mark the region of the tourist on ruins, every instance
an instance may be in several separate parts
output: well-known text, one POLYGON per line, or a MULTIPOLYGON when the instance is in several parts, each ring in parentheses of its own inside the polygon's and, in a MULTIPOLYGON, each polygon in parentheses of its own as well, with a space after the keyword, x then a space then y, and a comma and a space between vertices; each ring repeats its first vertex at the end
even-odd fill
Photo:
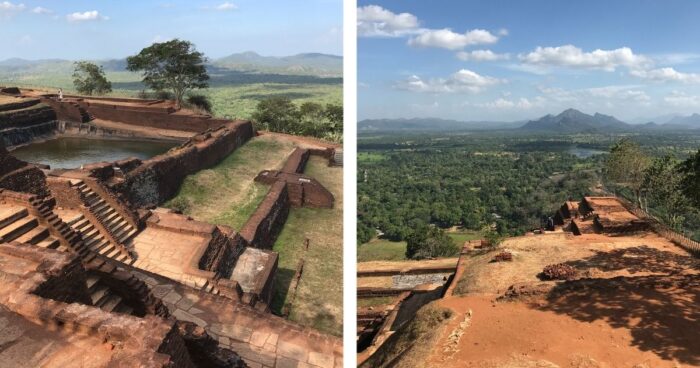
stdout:
POLYGON ((63 93, 61 88, 59 88, 58 95, 59 100, 60 102, 63 98, 63 93))

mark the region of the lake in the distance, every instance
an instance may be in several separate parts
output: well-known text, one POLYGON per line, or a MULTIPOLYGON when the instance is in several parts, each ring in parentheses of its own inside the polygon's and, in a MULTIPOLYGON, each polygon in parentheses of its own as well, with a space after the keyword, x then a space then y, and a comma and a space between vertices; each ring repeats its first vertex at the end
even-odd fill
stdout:
POLYGON ((131 157, 142 159, 147 159, 162 153, 177 145, 176 142, 121 140, 66 137, 60 137, 48 141, 30 144, 16 149, 11 152, 14 156, 24 161, 49 165, 53 169, 62 169, 77 168, 85 164, 104 161, 111 162, 131 157))
POLYGON ((580 147, 576 146, 572 146, 566 151, 580 158, 587 158, 591 157, 595 155, 603 154, 607 154, 609 152, 603 150, 588 148, 580 147))

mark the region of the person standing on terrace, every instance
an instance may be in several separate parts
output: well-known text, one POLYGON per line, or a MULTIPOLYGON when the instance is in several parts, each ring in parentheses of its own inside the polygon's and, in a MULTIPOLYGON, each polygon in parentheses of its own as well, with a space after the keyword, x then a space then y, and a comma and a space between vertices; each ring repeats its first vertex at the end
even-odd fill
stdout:
POLYGON ((63 97, 63 93, 61 88, 59 88, 58 93, 59 102, 60 101, 62 101, 63 97))

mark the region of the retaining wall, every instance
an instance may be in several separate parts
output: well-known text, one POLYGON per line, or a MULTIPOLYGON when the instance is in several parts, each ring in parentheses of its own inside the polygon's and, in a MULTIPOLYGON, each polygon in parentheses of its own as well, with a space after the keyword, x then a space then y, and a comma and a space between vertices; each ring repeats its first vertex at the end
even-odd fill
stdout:
POLYGON ((247 241, 249 245, 256 248, 271 249, 285 222, 288 216, 291 205, 290 204, 286 183, 281 181, 276 181, 272 186, 270 190, 259 206, 240 231, 240 235, 247 241))
POLYGON ((155 206, 162 203, 176 195, 185 177, 199 171, 213 166, 229 155, 253 136, 253 130, 252 123, 247 121, 238 121, 229 123, 219 129, 201 134, 194 137, 179 147, 145 161, 141 165, 126 174, 123 181, 113 185, 112 189, 133 205, 137 207, 144 207, 155 206))

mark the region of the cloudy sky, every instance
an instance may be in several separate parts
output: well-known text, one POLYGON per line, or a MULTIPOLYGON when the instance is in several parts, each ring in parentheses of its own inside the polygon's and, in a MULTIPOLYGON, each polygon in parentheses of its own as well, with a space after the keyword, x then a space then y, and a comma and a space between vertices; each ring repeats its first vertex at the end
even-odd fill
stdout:
POLYGON ((210 57, 221 57, 235 52, 254 51, 264 55, 282 56, 304 52, 318 52, 342 55, 342 0, 230 0, 194 1, 179 0, 133 1, 104 0, 98 1, 76 0, 66 1, 44 0, 0 0, 0 60, 13 57, 32 59, 61 58, 70 59, 96 59, 119 58, 133 54, 154 41, 162 41, 177 37, 189 40, 210 57))
POLYGON ((492 0, 488 1, 358 0, 358 7, 358 114, 358 118, 436 117, 463 120, 517 120, 534 118, 573 107, 588 113, 601 112, 627 120, 648 119, 671 113, 700 113, 700 1, 686 0, 658 1, 640 0, 608 1, 560 1, 538 0, 516 1, 492 0))

